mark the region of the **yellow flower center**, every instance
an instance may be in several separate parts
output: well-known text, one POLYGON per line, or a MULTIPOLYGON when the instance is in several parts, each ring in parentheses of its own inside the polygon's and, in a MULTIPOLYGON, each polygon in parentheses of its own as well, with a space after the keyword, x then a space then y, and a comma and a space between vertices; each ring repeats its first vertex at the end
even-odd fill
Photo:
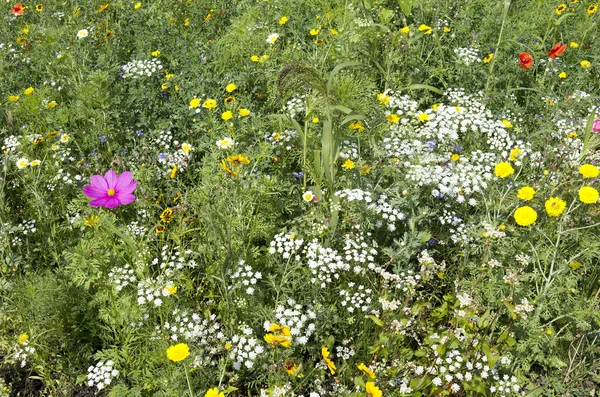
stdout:
POLYGON ((115 196, 116 193, 114 189, 110 188, 107 193, 108 195, 108 196, 112 197, 115 196))

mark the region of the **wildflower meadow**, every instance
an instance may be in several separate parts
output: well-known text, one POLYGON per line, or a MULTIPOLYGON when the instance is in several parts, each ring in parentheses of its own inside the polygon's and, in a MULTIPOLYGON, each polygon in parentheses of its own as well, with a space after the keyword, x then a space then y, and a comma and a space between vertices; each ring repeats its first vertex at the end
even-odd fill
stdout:
POLYGON ((600 392, 600 13, 596 0, 233 0, 40 0, 36 2, 0 1, 0 396, 253 397, 598 396, 600 392))

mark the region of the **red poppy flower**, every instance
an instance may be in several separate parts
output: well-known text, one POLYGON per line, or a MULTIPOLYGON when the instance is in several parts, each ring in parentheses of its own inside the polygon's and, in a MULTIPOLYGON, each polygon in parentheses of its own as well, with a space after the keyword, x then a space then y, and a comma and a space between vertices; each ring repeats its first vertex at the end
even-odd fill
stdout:
POLYGON ((548 56, 553 59, 563 54, 567 47, 567 44, 562 45, 562 42, 560 42, 555 44, 553 48, 548 52, 548 56))
POLYGON ((18 3, 14 5, 12 9, 12 14, 15 15, 23 15, 24 11, 25 13, 25 7, 20 3, 18 3))
POLYGON ((533 64, 533 58, 530 54, 526 52, 523 52, 519 54, 519 66, 521 69, 526 70, 530 68, 533 64))

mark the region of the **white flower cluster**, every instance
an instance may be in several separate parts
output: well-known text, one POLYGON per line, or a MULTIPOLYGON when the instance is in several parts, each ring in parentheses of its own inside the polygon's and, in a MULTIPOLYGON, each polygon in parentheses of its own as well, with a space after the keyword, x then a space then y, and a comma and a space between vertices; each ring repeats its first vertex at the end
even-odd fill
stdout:
POLYGON ((126 264, 122 267, 114 266, 108 274, 110 282, 114 284, 117 291, 120 291, 128 285, 134 283, 137 279, 133 269, 131 268, 129 264, 126 264))
MULTIPOLYGON (((358 285, 355 292, 344 290, 340 290, 341 301, 339 302, 341 306, 346 308, 349 313, 354 313, 355 309, 364 312, 368 312, 372 309, 370 305, 372 301, 371 295, 373 291, 370 289, 366 288, 362 285, 358 285)), ((351 289, 355 286, 353 282, 348 283, 348 288, 351 289)))
POLYGON ((282 259, 287 259, 291 257, 295 254, 295 259, 299 261, 300 257, 297 253, 301 247, 304 241, 301 239, 296 239, 295 235, 283 233, 278 233, 280 234, 275 235, 273 240, 270 243, 269 253, 272 254, 278 253, 284 258, 282 259))
MULTIPOLYGON (((482 379, 487 379, 491 372, 489 366, 486 364, 487 360, 484 355, 475 359, 474 363, 470 361, 466 361, 462 354, 455 349, 447 352, 443 357, 437 357, 431 367, 427 371, 433 376, 432 383, 439 387, 443 384, 450 384, 450 390, 457 394, 462 389, 461 385, 463 381, 470 382, 473 378, 477 370, 482 379)), ((434 350, 436 345, 431 346, 434 350)))
POLYGON ((426 249, 421 252, 417 258, 418 262, 421 266, 420 271, 421 276, 426 280, 430 278, 434 275, 445 271, 446 266, 444 261, 439 264, 431 257, 426 249))
POLYGON ((343 340, 341 345, 336 346, 335 350, 336 352, 335 356, 340 359, 347 361, 355 355, 355 351, 353 345, 351 344, 352 340, 350 339, 345 339, 347 340, 343 340))
POLYGON ((531 260, 531 257, 526 254, 522 253, 515 255, 515 261, 518 263, 523 267, 527 267, 529 264, 531 260))
MULTIPOLYGON (((251 266, 245 264, 245 260, 240 260, 238 263, 238 267, 234 273, 229 276, 233 280, 239 280, 241 287, 247 295, 254 295, 255 287, 258 281, 258 280, 262 279, 262 274, 259 272, 254 272, 251 266)), ((233 282, 226 287, 230 290, 236 286, 233 282)))
POLYGON ((487 238, 502 238, 506 236, 506 233, 502 231, 488 222, 484 221, 482 224, 484 228, 486 235, 487 238))
POLYGON ((156 279, 150 279, 138 282, 138 297, 137 301, 139 306, 146 304, 152 304, 156 307, 162 306, 163 301, 161 298, 174 294, 172 292, 175 288, 172 281, 164 281, 163 277, 160 276, 156 279))
POLYGON ((20 222, 18 226, 17 226, 20 230, 21 228, 21 233, 24 235, 32 234, 36 232, 37 230, 35 226, 36 222, 33 218, 32 220, 24 221, 20 222))
POLYGON ((246 368, 250 369, 254 366, 254 362, 260 354, 264 353, 264 348, 256 338, 252 337, 252 330, 248 328, 243 330, 243 335, 235 335, 232 339, 231 347, 229 351, 229 356, 234 362, 234 369, 239 370, 243 364, 246 368))
MULTIPOLYGON (((290 306, 287 308, 282 305, 277 306, 275 313, 276 323, 289 328, 293 342, 301 345, 305 345, 314 332, 316 328, 314 321, 316 318, 316 313, 310 309, 304 309, 302 305, 296 303, 296 301, 292 299, 288 299, 287 304, 290 306)), ((265 321, 265 329, 269 332, 270 323, 265 321)))
POLYGON ((142 77, 151 77, 157 72, 163 69, 161 62, 157 59, 152 59, 148 60, 138 60, 132 61, 121 67, 121 70, 124 78, 132 78, 134 79, 142 77))
POLYGON ((339 157, 343 159, 351 159, 355 160, 359 158, 358 149, 358 145, 354 142, 348 140, 344 140, 340 146, 340 152, 339 157))
POLYGON ((383 279, 382 288, 386 289, 391 286, 404 292, 410 292, 414 291, 421 279, 421 275, 417 274, 415 275, 413 271, 410 270, 402 271, 398 274, 389 272, 383 267, 379 266, 374 266, 371 270, 375 271, 383 279))
POLYGON ((458 63, 461 63, 467 66, 469 66, 475 63, 480 63, 481 61, 480 57, 479 50, 474 48, 455 48, 454 51, 458 59, 458 63))
POLYGON ((29 346, 29 342, 30 341, 26 340, 21 343, 22 347, 21 346, 17 346, 16 345, 14 358, 18 363, 20 360, 20 366, 24 368, 27 362, 27 358, 32 355, 35 351, 35 347, 29 346))
POLYGON ((388 197, 385 195, 381 195, 376 201, 368 206, 369 209, 373 209, 376 213, 381 215, 381 216, 387 223, 387 227, 389 231, 396 231, 396 222, 401 221, 406 219, 406 215, 388 203, 388 197))
POLYGON ((130 235, 136 237, 143 236, 146 232, 146 227, 142 226, 140 226, 138 221, 133 221, 127 225, 128 231, 130 235))
POLYGON ((348 202, 357 201, 365 201, 366 203, 370 203, 373 201, 371 193, 360 189, 354 188, 356 189, 346 189, 333 193, 337 196, 341 198, 346 198, 348 202))
POLYGON ((285 113, 290 114, 291 118, 295 118, 298 114, 303 116, 306 112, 306 101, 304 96, 299 96, 301 97, 289 99, 283 109, 285 113))
POLYGON ((345 235, 345 244, 342 250, 344 259, 352 268, 356 274, 361 274, 365 272, 367 268, 372 270, 376 267, 375 262, 375 257, 378 253, 375 242, 368 244, 365 239, 370 238, 371 233, 366 233, 361 232, 357 233, 349 233, 345 235))
POLYGON ((462 219, 456 215, 456 211, 451 211, 444 209, 441 216, 439 218, 440 223, 443 225, 447 225, 450 235, 451 240, 455 243, 467 243, 469 240, 467 233, 467 228, 464 224, 462 219))
MULTIPOLYGON (((298 136, 298 132, 296 130, 288 129, 281 132, 276 132, 269 135, 265 136, 266 141, 271 143, 274 147, 284 148, 289 151, 293 148, 293 142, 295 142, 298 136)), ((276 154, 280 154, 279 150, 276 154)))
POLYGON ((279 397, 292 396, 296 395, 292 393, 291 394, 287 394, 292 390, 292 386, 289 384, 287 384, 280 387, 276 385, 273 387, 272 392, 267 391, 269 390, 261 389, 260 392, 260 397, 279 397))
POLYGON ((500 397, 507 397, 515 395, 520 395, 519 392, 521 388, 518 383, 518 379, 515 375, 510 376, 506 374, 501 377, 498 374, 494 375, 494 379, 498 382, 498 386, 490 386, 490 392, 494 395, 500 397))
POLYGON ((221 330, 220 324, 216 320, 216 315, 212 314, 208 319, 202 317, 195 313, 189 314, 185 311, 181 312, 177 309, 172 313, 174 317, 172 321, 164 323, 165 328, 170 334, 170 338, 174 341, 184 340, 193 342, 200 345, 208 345, 218 341, 224 340, 225 336, 221 330))
POLYGON ((534 310, 534 307, 530 304, 529 303, 527 298, 522 298, 521 303, 515 306, 514 311, 515 314, 520 316, 523 319, 527 319, 527 313, 528 313, 534 310))
MULTIPOLYGON (((485 191, 488 182, 492 179, 494 166, 499 158, 506 159, 514 149, 518 148, 520 152, 515 164, 520 165, 522 159, 531 153, 530 144, 513 138, 506 125, 496 119, 482 102, 481 95, 468 95, 462 90, 450 90, 445 94, 452 105, 439 105, 420 114, 422 122, 417 124, 415 117, 408 118, 405 124, 401 122, 393 125, 389 136, 384 138, 381 149, 387 157, 393 157, 399 172, 403 173, 409 181, 421 187, 433 186, 433 196, 454 198, 459 203, 468 202, 472 207, 478 203, 474 198, 468 199, 473 194, 485 191), (473 139, 482 141, 487 148, 470 152, 457 143, 468 134, 473 139)), ((391 96, 388 105, 392 110, 397 98, 391 96)))
MULTIPOLYGON (((187 267, 193 268, 196 267, 196 263, 194 260, 186 261, 185 257, 180 253, 179 247, 175 247, 173 253, 168 252, 169 247, 167 245, 163 245, 160 257, 154 258, 151 263, 152 265, 157 266, 162 270, 164 270, 165 275, 170 276, 174 274, 175 272, 187 267)), ((190 250, 186 250, 184 253, 187 255, 191 254, 193 252, 190 250)))
MULTIPOLYGON (((17 137, 13 135, 12 135, 5 138, 4 141, 3 145, 1 149, 4 154, 9 154, 12 152, 16 151, 17 148, 20 144, 17 137)), ((4 133, 4 130, 0 132, 4 133)))
POLYGON ((339 280, 341 271, 350 271, 350 266, 343 261, 343 257, 335 249, 322 247, 316 239, 308 244, 304 251, 304 254, 309 268, 313 276, 310 282, 317 284, 322 288, 326 288, 331 283, 335 280, 339 280))
POLYGON ((89 366, 88 371, 87 382, 89 387, 97 386, 95 387, 100 390, 109 385, 114 377, 118 376, 119 370, 113 369, 114 363, 112 360, 107 360, 106 362, 102 361, 98 362, 95 366, 89 366))
POLYGON ((386 116, 392 113, 394 113, 398 115, 400 119, 399 122, 400 125, 408 124, 414 121, 418 108, 418 102, 411 99, 408 95, 404 95, 396 96, 394 92, 390 90, 386 90, 383 94, 389 97, 389 100, 386 106, 390 109, 389 114, 386 111, 386 116))

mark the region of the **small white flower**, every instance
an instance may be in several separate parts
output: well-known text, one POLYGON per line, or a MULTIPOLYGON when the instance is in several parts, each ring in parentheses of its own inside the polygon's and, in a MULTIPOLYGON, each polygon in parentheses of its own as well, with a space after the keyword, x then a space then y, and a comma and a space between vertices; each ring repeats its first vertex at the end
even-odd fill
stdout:
POLYGON ((77 36, 80 39, 88 37, 89 33, 87 29, 82 29, 78 31, 77 36))
POLYGON ((229 149, 233 147, 235 143, 233 139, 228 137, 216 142, 217 146, 222 149, 229 149))
POLYGON ((279 34, 275 33, 273 33, 269 35, 266 40, 268 44, 274 44, 277 40, 279 38, 279 34))
POLYGON ((26 167, 30 164, 27 158, 21 158, 17 160, 16 165, 18 169, 22 169, 26 167))
POLYGON ((315 196, 312 192, 313 191, 306 191, 302 196, 304 200, 304 201, 309 202, 313 201, 313 200, 315 196))

